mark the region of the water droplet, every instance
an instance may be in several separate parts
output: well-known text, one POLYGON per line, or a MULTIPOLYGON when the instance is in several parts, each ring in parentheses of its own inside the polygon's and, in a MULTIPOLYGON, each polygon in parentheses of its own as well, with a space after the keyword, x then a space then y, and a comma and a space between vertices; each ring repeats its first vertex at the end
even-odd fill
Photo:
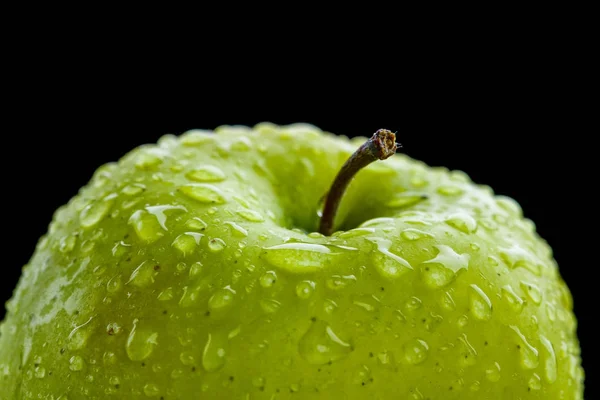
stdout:
POLYGON ((541 275, 541 266, 532 259, 530 253, 526 250, 517 245, 513 245, 512 247, 508 248, 500 248, 499 251, 501 257, 511 269, 522 268, 526 269, 533 273, 534 275, 539 276, 541 275))
POLYGON ((193 254, 200 242, 203 236, 202 234, 193 232, 186 232, 181 234, 173 241, 172 246, 176 249, 181 252, 182 255, 187 256, 193 254))
POLYGON ((393 353, 390 351, 384 351, 377 354, 377 358, 378 364, 386 368, 392 368, 395 366, 395 362, 393 353))
POLYGON ((62 238, 61 237, 59 248, 60 252, 64 253, 65 254, 70 253, 74 248, 77 241, 77 236, 73 235, 69 235, 62 238))
POLYGON ((80 325, 74 328, 70 333, 68 337, 68 348, 71 350, 79 350, 85 347, 92 332, 93 324, 91 324, 93 317, 90 317, 87 321, 80 325))
POLYGON ((146 188, 145 185, 138 183, 133 183, 135 184, 128 185, 124 187, 121 191, 121 193, 127 196, 136 196, 143 192, 146 188))
POLYGON ((463 315, 458 318, 457 323, 458 327, 462 329, 466 326, 467 326, 468 322, 468 317, 465 315, 463 315))
POLYGON ((304 334, 299 343, 299 351, 301 356, 309 363, 315 365, 321 365, 341 359, 347 356, 352 350, 351 344, 341 339, 325 321, 318 320, 313 322, 307 332, 304 334))
POLYGON ((122 332, 122 328, 119 324, 115 322, 112 322, 107 325, 106 330, 107 334, 111 336, 115 336, 120 334, 122 332))
POLYGON ((469 301, 471 312, 474 318, 483 321, 487 321, 491 319, 492 313, 492 304, 489 298, 483 291, 483 290, 476 285, 471 283, 470 288, 469 297, 469 301))
POLYGON ((464 192, 461 188, 454 186, 440 186, 437 190, 438 193, 443 195, 446 196, 456 196, 460 195, 464 192))
POLYGON ((415 241, 424 238, 430 238, 434 237, 430 234, 420 230, 412 228, 408 228, 408 229, 403 230, 400 235, 403 239, 410 241, 415 241))
POLYGON ((201 219, 197 217, 193 217, 195 218, 188 219, 185 224, 185 226, 189 229, 197 231, 204 231, 208 226, 208 224, 201 219))
POLYGON ((328 314, 333 314, 333 313, 338 307, 337 303, 334 301, 330 299, 326 299, 323 305, 323 307, 324 311, 328 314))
POLYGON ((454 300, 449 292, 445 292, 441 295, 440 299, 440 303, 441 307, 449 311, 451 311, 455 310, 456 306, 454 300))
POLYGON ((517 334, 518 338, 518 347, 520 354, 521 362, 521 366, 525 369, 533 369, 538 366, 539 362, 538 350, 530 344, 525 337, 521 332, 518 327, 511 325, 510 328, 517 334))
POLYGON ((224 223, 230 226, 231 227, 231 231, 234 236, 241 237, 247 237, 248 235, 248 231, 244 228, 234 222, 228 221, 224 223))
POLYGON ((371 228, 356 228, 351 230, 339 233, 338 235, 333 235, 342 239, 346 239, 356 237, 363 236, 371 234, 375 232, 375 229, 371 228))
POLYGON ((84 229, 88 229, 93 227, 96 225, 106 217, 110 211, 114 203, 115 196, 108 196, 103 199, 99 201, 94 202, 90 204, 83 209, 80 214, 80 224, 84 229))
POLYGON ((412 296, 414 297, 409 298, 405 303, 404 308, 407 313, 413 313, 422 307, 422 302, 419 298, 412 296))
POLYGON ((334 275, 327 279, 326 284, 327 287, 332 290, 339 290, 344 288, 350 284, 354 283, 358 280, 355 275, 334 275))
POLYGON ((373 262, 376 269, 384 278, 391 279, 396 279, 413 269, 409 262, 403 258, 393 253, 389 250, 392 244, 389 240, 377 238, 373 238, 372 240, 377 246, 378 251, 373 253, 373 262))
POLYGON ((209 284, 205 279, 193 287, 184 286, 183 290, 183 294, 180 299, 179 304, 182 307, 190 307, 196 304, 201 293, 208 288, 209 284))
POLYGON ((333 259, 338 253, 334 253, 327 247, 319 244, 301 243, 284 243, 286 244, 277 245, 265 248, 266 252, 265 259, 272 265, 292 273, 311 273, 323 268, 332 263, 333 259))
POLYGON ((39 379, 43 379, 45 377, 46 373, 46 372, 45 368, 41 366, 37 366, 34 370, 34 376, 39 379))
POLYGON ((209 334, 208 339, 203 351, 202 360, 203 368, 208 372, 213 372, 219 370, 224 366, 226 359, 227 337, 217 334, 209 334))
POLYGON ((195 361, 195 357, 194 356, 191 352, 185 351, 181 353, 180 352, 180 357, 179 357, 182 364, 186 366, 190 366, 194 365, 195 361))
POLYGON ((152 261, 145 261, 137 267, 132 273, 127 283, 125 284, 132 284, 138 287, 145 287, 155 282, 154 276, 157 273, 155 269, 156 269, 157 263, 152 261))
POLYGON ((163 162, 162 155, 159 149, 147 149, 144 151, 139 150, 135 160, 135 166, 137 169, 146 171, 151 170, 155 168, 163 162))
POLYGON ((445 221, 449 225, 458 230, 465 233, 471 233, 476 231, 477 227, 477 223, 474 218, 469 215, 465 213, 457 213, 449 216, 445 221))
POLYGON ((126 351, 130 360, 135 361, 140 361, 146 359, 151 355, 158 343, 157 341, 158 333, 145 329, 138 328, 139 319, 135 319, 133 322, 133 327, 128 337, 126 344, 126 351))
POLYGON ((236 211, 238 212, 236 213, 243 218, 251 222, 262 222, 264 221, 264 217, 259 213, 253 210, 244 209, 236 211))
POLYGON ((529 299, 535 304, 538 305, 541 303, 542 299, 542 293, 538 286, 532 283, 524 281, 523 280, 520 284, 520 285, 522 289, 526 294, 529 299))
POLYGON ((190 277, 194 277, 199 275, 202 273, 203 269, 203 264, 200 262, 196 262, 192 264, 189 270, 189 275, 190 277))
POLYGON ((260 303, 261 308, 265 313, 270 314, 274 313, 281 307, 281 303, 278 301, 274 299, 261 299, 259 303, 260 303))
POLYGON ((157 385, 152 383, 149 383, 145 385, 143 389, 145 395, 149 397, 154 397, 159 395, 160 393, 160 391, 157 385))
POLYGON ((402 208, 406 207, 411 206, 427 199, 427 197, 423 195, 406 194, 402 194, 387 202, 385 207, 394 208, 402 208))
POLYGON ((429 350, 429 346, 424 340, 418 339, 412 339, 403 345, 404 357, 409 364, 416 365, 423 363, 427 359, 429 350))
POLYGON ((520 313, 523 309, 524 302, 514 291, 510 285, 505 285, 501 290, 503 298, 508 304, 516 313, 520 313))
POLYGON ((430 260, 423 262, 421 266, 421 276, 424 283, 429 287, 433 289, 437 289, 447 286, 455 279, 458 272, 463 269, 468 269, 470 256, 467 254, 457 254, 451 247, 444 245, 438 245, 434 247, 439 251, 436 257, 430 260))
POLYGON ((188 184, 180 187, 178 191, 185 196, 201 203, 208 204, 224 204, 226 201, 224 193, 219 189, 213 185, 209 184, 188 184))
POLYGON ((277 276, 275 271, 267 271, 260 277, 259 282, 260 280, 260 285, 264 288, 269 288, 273 286, 273 285, 277 280, 277 276))
POLYGON ((551 342, 547 338, 540 334, 540 341, 542 345, 543 367, 544 377, 547 382, 551 384, 555 382, 557 378, 557 362, 555 353, 554 348, 551 342))
POLYGON ((229 285, 219 290, 212 295, 209 300, 208 303, 209 310, 212 312, 221 312, 230 307, 233 303, 236 292, 229 285))
POLYGON ((112 365, 116 364, 117 360, 117 358, 114 352, 112 352, 108 351, 103 354, 103 361, 104 365, 112 365))
POLYGON ((226 247, 226 243, 223 240, 219 238, 213 238, 208 241, 208 249, 212 252, 216 253, 221 251, 226 247))
POLYGON ((82 357, 77 355, 76 356, 72 356, 69 360, 69 369, 72 371, 80 371, 84 369, 85 363, 82 357))
POLYGON ((353 295, 352 298, 352 304, 368 312, 372 312, 376 310, 380 301, 375 296, 369 295, 353 295))
POLYGON ((501 376, 501 368, 499 364, 500 363, 494 362, 487 369, 486 367, 485 374, 487 379, 491 382, 497 382, 500 380, 501 376))
POLYGON ((315 289, 315 282, 307 280, 299 282, 296 286, 296 294, 299 298, 303 299, 307 299, 311 296, 315 289))
POLYGON ((160 301, 168 301, 173 299, 173 288, 171 287, 169 287, 164 290, 160 292, 157 298, 160 301))
POLYGON ((226 177, 222 170, 217 167, 209 165, 205 165, 190 171, 184 175, 190 180, 198 182, 219 182, 225 180, 226 177))
POLYGON ((466 334, 462 334, 462 336, 459 336, 458 339, 461 343, 462 347, 460 354, 460 363, 464 366, 471 366, 477 363, 477 352, 473 346, 469 342, 466 334))
POLYGON ((161 238, 164 234, 158 220, 151 214, 145 210, 138 210, 133 213, 129 220, 129 224, 133 226, 135 232, 140 239, 148 243, 152 243, 161 238))
POLYGON ((534 390, 536 391, 541 389, 542 385, 541 382, 541 378, 535 372, 531 377, 528 383, 528 385, 529 389, 534 390))

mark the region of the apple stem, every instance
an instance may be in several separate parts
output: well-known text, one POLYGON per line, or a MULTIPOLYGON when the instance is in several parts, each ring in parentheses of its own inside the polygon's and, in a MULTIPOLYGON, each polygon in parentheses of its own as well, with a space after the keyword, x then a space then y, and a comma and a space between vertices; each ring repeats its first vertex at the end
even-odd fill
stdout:
POLYGON ((400 145, 395 142, 396 138, 394 133, 385 129, 378 129, 373 136, 357 149, 343 165, 334 180, 329 191, 326 195, 325 204, 321 218, 319 231, 321 234, 329 236, 333 233, 334 222, 337 211, 342 198, 350 182, 359 171, 373 162, 377 160, 384 160, 395 154, 396 150, 400 145))

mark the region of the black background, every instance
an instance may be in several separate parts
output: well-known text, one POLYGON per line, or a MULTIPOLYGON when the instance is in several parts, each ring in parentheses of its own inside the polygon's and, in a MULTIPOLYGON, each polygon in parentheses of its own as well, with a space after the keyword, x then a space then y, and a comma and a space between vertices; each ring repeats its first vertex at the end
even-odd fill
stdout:
POLYGON ((588 125, 595 111, 587 101, 587 83, 577 75, 577 68, 550 67, 545 62, 529 64, 519 57, 492 65, 482 62, 449 68, 442 58, 429 65, 419 65, 381 77, 378 72, 389 67, 382 62, 373 70, 347 71, 347 64, 333 65, 317 60, 290 70, 292 60, 223 56, 192 62, 185 57, 169 58, 176 67, 166 70, 151 67, 153 58, 132 65, 116 57, 106 63, 88 53, 69 61, 45 54, 19 66, 18 78, 9 78, 11 88, 2 139, 2 286, 0 301, 7 301, 40 236, 45 232, 54 210, 69 200, 101 164, 116 160, 137 145, 154 142, 165 133, 177 134, 192 128, 213 128, 223 124, 255 124, 264 120, 276 123, 309 122, 336 134, 368 136, 380 127, 397 131, 405 153, 431 164, 465 171, 475 182, 490 185, 497 193, 514 197, 553 248, 563 276, 573 294, 586 373, 590 378, 593 367, 588 361, 592 352, 595 295, 590 271, 598 267, 586 228, 594 229, 596 180, 591 136, 598 133, 588 125))

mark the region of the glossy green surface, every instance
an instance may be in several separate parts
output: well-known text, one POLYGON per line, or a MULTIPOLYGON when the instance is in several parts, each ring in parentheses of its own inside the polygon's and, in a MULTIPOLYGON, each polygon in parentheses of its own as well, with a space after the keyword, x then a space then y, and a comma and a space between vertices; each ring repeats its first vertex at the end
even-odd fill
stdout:
POLYGON ((48 233, 41 241, 16 290, 0 331, 0 400, 9 399, 409 399, 582 399, 583 381, 571 296, 561 279, 549 248, 514 201, 494 195, 489 188, 472 184, 463 173, 431 168, 401 155, 373 164, 359 174, 342 202, 337 221, 341 231, 328 238, 311 232, 318 226, 317 206, 341 165, 365 139, 349 141, 304 125, 283 127, 263 123, 253 129, 222 127, 216 133, 196 131, 161 138, 159 144, 137 148, 117 163, 105 165, 69 204, 57 211, 48 233))

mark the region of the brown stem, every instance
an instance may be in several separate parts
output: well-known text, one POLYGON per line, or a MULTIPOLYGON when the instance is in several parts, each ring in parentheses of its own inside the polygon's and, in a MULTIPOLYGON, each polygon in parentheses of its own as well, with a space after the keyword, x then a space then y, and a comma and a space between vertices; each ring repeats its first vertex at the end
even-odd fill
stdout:
POLYGON ((319 232, 328 236, 333 233, 334 220, 340 203, 346 189, 353 178, 360 170, 373 162, 377 160, 384 160, 395 154, 396 150, 399 146, 395 141, 395 134, 389 130, 383 129, 378 129, 370 139, 358 148, 342 166, 326 196, 325 204, 321 218, 319 232))

